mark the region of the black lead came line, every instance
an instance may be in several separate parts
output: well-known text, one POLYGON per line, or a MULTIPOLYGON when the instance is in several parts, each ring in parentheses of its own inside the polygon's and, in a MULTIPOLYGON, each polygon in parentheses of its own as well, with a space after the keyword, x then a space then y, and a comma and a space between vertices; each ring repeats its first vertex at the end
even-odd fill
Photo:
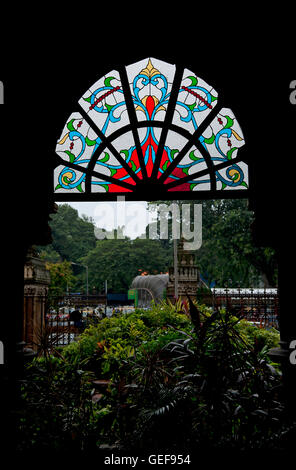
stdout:
MULTIPOLYGON (((101 173, 94 170, 90 170, 89 167, 85 168, 77 164, 65 161, 60 157, 56 155, 55 154, 57 165, 63 165, 68 168, 70 168, 76 171, 79 171, 86 174, 86 179, 91 177, 92 176, 117 185, 117 186, 121 186, 132 191, 134 190, 134 185, 132 185, 123 181, 119 181, 118 179, 106 175, 101 173)), ((85 193, 89 193, 90 191, 86 186, 86 190, 85 193)))
MULTIPOLYGON (((183 158, 188 151, 192 146, 197 146, 197 142, 199 142, 199 138, 205 130, 211 123, 213 120, 221 110, 224 105, 221 99, 217 104, 206 117, 202 122, 198 128, 191 136, 188 141, 161 176, 158 181, 162 184, 170 175, 183 158)), ((203 154, 204 157, 207 164, 209 173, 211 174, 211 170, 213 170, 213 164, 210 158, 208 158, 203 154)))
MULTIPOLYGON (((209 169, 207 168, 208 169, 201 170, 197 172, 180 179, 178 181, 174 181, 165 185, 167 189, 170 189, 188 182, 192 179, 196 179, 206 175, 209 175, 209 169)), ((230 167, 234 165, 245 161, 244 157, 240 156, 241 157, 235 157, 237 158, 231 160, 227 160, 219 164, 215 165, 213 165, 214 169, 214 174, 220 170, 230 167)), ((214 190, 217 191, 219 190, 214 190)), ((245 189, 244 192, 246 191, 245 189)))
POLYGON ((164 122, 164 127, 161 134, 157 151, 153 168, 151 178, 157 181, 157 178, 160 165, 165 144, 167 137, 169 126, 172 122, 176 104, 183 75, 184 67, 180 67, 176 64, 176 70, 169 100, 165 117, 164 122))
POLYGON ((145 163, 141 145, 139 137, 137 130, 138 125, 138 121, 134 104, 127 75, 126 69, 123 65, 122 67, 117 67, 119 72, 127 110, 131 126, 131 128, 137 152, 138 158, 140 164, 143 181, 145 181, 148 179, 146 166, 145 163))
MULTIPOLYGON (((118 161, 127 172, 136 184, 140 181, 138 177, 129 166, 120 154, 111 143, 108 139, 102 132, 96 124, 91 119, 82 107, 80 111, 83 118, 87 122, 91 129, 95 131, 100 139, 111 152, 118 161)), ((98 157, 98 152, 97 154, 98 147, 91 157, 88 167, 90 171, 93 171, 96 162, 98 157)), ((118 179, 119 186, 121 182, 118 179)))

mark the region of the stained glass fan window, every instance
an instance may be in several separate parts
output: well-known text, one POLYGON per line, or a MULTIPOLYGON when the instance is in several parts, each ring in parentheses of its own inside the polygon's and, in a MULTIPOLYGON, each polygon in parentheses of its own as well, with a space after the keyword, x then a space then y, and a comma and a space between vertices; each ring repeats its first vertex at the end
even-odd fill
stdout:
POLYGON ((55 195, 86 194, 107 194, 136 193, 141 186, 146 188, 148 197, 150 183, 164 193, 183 191, 218 192, 248 189, 248 168, 242 157, 241 148, 245 143, 243 133, 233 112, 220 104, 217 91, 192 71, 152 58, 147 58, 136 63, 113 70, 100 78, 88 88, 78 102, 76 110, 70 114, 58 139, 55 149, 58 161, 54 174, 55 195))

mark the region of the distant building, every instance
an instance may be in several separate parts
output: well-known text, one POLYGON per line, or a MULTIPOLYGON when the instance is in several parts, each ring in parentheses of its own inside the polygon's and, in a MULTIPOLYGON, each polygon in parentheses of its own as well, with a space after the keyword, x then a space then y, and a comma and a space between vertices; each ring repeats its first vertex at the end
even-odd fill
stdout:
POLYGON ((139 308, 147 308, 151 306, 151 302, 153 301, 157 303, 164 299, 166 295, 166 290, 169 280, 169 274, 158 274, 156 275, 141 275, 134 278, 131 285, 130 289, 136 289, 138 294, 137 297, 137 304, 139 308))
MULTIPOLYGON (((182 239, 178 241, 177 256, 177 261, 178 269, 177 268, 178 277, 177 281, 178 287, 178 298, 181 298, 183 300, 187 299, 187 294, 192 300, 196 299, 197 290, 201 283, 199 272, 198 268, 195 261, 195 252, 190 250, 184 250, 184 240, 182 239)), ((174 266, 169 267, 169 282, 167 288, 167 298, 174 302, 175 296, 175 273, 174 266)))
MULTIPOLYGON (((162 299, 167 298, 174 303, 175 299, 175 275, 174 266, 170 266, 168 274, 146 275, 137 276, 133 281, 130 288, 138 290, 138 306, 141 308, 150 306, 152 300, 159 303, 162 299)), ((178 244, 177 254, 178 270, 178 298, 187 299, 187 292, 191 299, 196 299, 197 290, 201 282, 200 280, 198 268, 195 262, 195 253, 192 251, 184 249, 184 241, 180 240, 178 244)))

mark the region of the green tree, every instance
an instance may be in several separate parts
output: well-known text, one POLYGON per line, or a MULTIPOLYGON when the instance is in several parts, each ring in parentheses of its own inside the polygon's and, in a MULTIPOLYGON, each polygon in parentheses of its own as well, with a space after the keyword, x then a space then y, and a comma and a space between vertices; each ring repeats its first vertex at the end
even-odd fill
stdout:
POLYGON ((248 209, 248 200, 217 200, 215 201, 209 201, 203 205, 203 243, 201 249, 196 253, 200 264, 203 271, 208 273, 209 278, 216 281, 217 285, 223 286, 231 280, 234 287, 240 284, 247 286, 257 286, 261 281, 267 286, 272 286, 276 285, 277 279, 277 264, 274 250, 268 247, 257 247, 252 239, 251 226, 254 219, 254 213, 248 209))
POLYGON ((117 292, 127 292, 134 277, 144 272, 151 274, 156 274, 162 272, 167 272, 169 266, 172 260, 172 255, 171 250, 160 249, 160 244, 158 240, 140 239, 133 240, 126 238, 124 239, 110 239, 98 240, 95 248, 88 253, 81 261, 89 267, 89 281, 91 286, 101 289, 105 280, 108 280, 108 289, 117 292))
MULTIPOLYGON (((228 199, 224 200, 194 201, 183 200, 175 201, 179 204, 202 204, 202 246, 196 253, 196 258, 202 274, 211 282, 215 282, 217 286, 223 286, 231 280, 232 286, 244 285, 257 287, 262 281, 267 286, 275 286, 277 281, 277 263, 274 250, 269 247, 257 247, 252 239, 251 226, 254 220, 254 213, 248 209, 248 201, 244 199, 228 199)), ((191 223, 193 223, 193 207, 191 213, 191 223)), ((165 201, 169 206, 172 201, 165 201)), ((171 216, 168 222, 171 226, 171 216)))
POLYGON ((79 262, 81 257, 85 256, 88 252, 90 250, 95 247, 95 242, 94 225, 91 219, 84 216, 82 218, 78 216, 78 211, 67 204, 63 204, 58 206, 58 211, 52 215, 50 224, 53 242, 47 247, 41 249, 43 258, 49 259, 53 252, 57 253, 61 259, 75 262, 79 262))
POLYGON ((49 270, 51 281, 49 287, 49 297, 51 298, 57 296, 61 296, 65 294, 67 290, 72 287, 75 279, 73 275, 71 264, 67 260, 62 262, 56 263, 47 262, 45 267, 49 270))

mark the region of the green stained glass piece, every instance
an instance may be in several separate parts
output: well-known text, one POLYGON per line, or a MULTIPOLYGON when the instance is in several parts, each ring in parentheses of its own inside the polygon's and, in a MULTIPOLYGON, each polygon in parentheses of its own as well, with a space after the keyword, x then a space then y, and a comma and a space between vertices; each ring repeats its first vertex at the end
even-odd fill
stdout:
POLYGON ((126 160, 128 157, 129 153, 127 149, 123 149, 125 150, 120 150, 120 153, 123 153, 126 160))
POLYGON ((195 156, 194 154, 195 150, 192 150, 189 155, 189 158, 194 161, 197 161, 201 159, 201 158, 195 156))
POLYGON ((106 103, 105 106, 109 113, 111 111, 114 106, 112 105, 110 105, 106 103))
POLYGON ((248 188, 248 186, 246 182, 244 180, 241 184, 241 186, 243 186, 247 188, 248 188))
POLYGON ((177 149, 171 149, 171 158, 174 159, 175 158, 175 154, 179 152, 179 150, 177 149))
POLYGON ((109 154, 106 152, 105 151, 105 156, 101 159, 97 161, 101 163, 106 163, 110 158, 109 154))
POLYGON ((73 123, 75 119, 72 119, 67 123, 67 127, 69 131, 74 131, 76 130, 73 125, 73 123))
POLYGON ((215 135, 214 132, 210 138, 205 138, 204 141, 206 144, 212 144, 214 142, 215 138, 215 135))
POLYGON ((232 154, 236 149, 237 151, 237 147, 234 147, 230 149, 227 153, 227 159, 230 160, 231 160, 232 156, 232 154))
POLYGON ((197 77, 193 76, 188 76, 187 78, 191 80, 192 84, 191 82, 191 86, 196 86, 198 82, 198 81, 197 77))
POLYGON ((106 87, 110 87, 110 85, 111 87, 110 82, 116 78, 112 76, 111 76, 112 77, 107 77, 104 82, 104 84, 106 87))
POLYGON ((91 94, 89 97, 85 98, 83 98, 83 100, 89 103, 91 102, 91 94))
POLYGON ((89 139, 86 135, 85 139, 86 145, 90 146, 94 146, 96 144, 96 140, 93 140, 89 139))
POLYGON ((168 159, 164 164, 162 168, 162 169, 164 172, 167 168, 169 163, 168 159))
POLYGON ((74 154, 67 150, 65 150, 64 153, 66 153, 68 155, 69 159, 69 160, 72 164, 74 162, 76 157, 75 156, 74 154))
POLYGON ((227 119, 226 125, 225 123, 224 129, 232 127, 234 120, 228 116, 226 114, 225 118, 227 119))

